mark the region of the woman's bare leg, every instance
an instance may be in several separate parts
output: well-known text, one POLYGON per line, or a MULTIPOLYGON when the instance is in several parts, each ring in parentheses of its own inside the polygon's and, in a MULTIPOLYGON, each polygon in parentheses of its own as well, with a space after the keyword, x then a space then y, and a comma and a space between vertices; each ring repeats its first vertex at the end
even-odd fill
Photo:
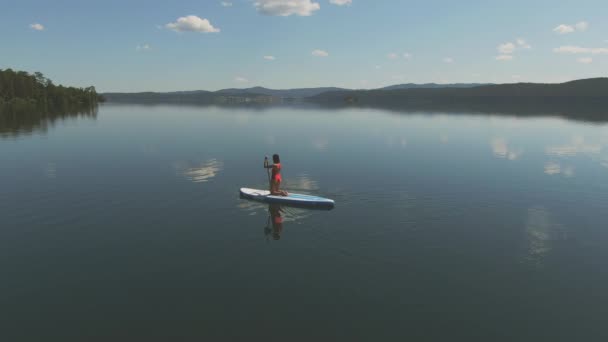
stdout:
POLYGON ((278 195, 278 196, 282 195, 279 189, 278 190, 279 184, 274 180, 272 180, 270 189, 271 195, 278 195))
POLYGON ((282 196, 288 196, 288 194, 286 191, 282 190, 280 190, 280 182, 273 180, 271 183, 271 190, 270 188, 271 195, 282 196))

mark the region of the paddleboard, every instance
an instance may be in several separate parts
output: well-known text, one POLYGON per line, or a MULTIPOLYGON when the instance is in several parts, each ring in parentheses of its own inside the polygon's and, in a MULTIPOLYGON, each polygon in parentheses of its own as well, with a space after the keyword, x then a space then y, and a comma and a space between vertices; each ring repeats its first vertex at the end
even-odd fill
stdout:
POLYGON ((244 198, 267 203, 276 204, 282 204, 294 206, 329 209, 333 208, 335 204, 334 200, 315 196, 300 194, 289 193, 289 196, 279 196, 271 195, 269 190, 263 190, 244 188, 240 188, 240 194, 242 198, 244 198))

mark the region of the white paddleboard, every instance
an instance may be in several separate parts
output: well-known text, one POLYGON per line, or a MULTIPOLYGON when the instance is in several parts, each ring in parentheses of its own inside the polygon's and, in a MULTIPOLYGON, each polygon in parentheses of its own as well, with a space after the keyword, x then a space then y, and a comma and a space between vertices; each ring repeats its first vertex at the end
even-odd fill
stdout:
POLYGON ((281 204, 308 207, 330 209, 334 207, 335 203, 333 200, 316 196, 290 193, 288 196, 281 196, 271 195, 269 190, 262 190, 245 188, 241 188, 240 193, 241 197, 249 199, 274 204, 281 204))

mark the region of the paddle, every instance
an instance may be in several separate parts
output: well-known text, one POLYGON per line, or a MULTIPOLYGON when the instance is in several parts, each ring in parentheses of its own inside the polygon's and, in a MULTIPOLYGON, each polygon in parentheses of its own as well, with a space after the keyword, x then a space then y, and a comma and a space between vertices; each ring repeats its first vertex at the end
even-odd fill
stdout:
POLYGON ((270 169, 268 167, 268 156, 265 156, 264 162, 264 166, 267 171, 269 185, 269 189, 271 189, 271 180, 270 169))

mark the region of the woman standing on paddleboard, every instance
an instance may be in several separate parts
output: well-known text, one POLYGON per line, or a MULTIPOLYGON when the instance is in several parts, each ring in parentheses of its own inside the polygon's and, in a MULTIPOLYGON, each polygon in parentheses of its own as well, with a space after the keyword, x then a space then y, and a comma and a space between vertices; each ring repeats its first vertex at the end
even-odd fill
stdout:
POLYGON ((280 190, 280 185, 282 180, 281 173, 281 165, 280 158, 278 154, 274 154, 272 158, 273 158, 273 164, 269 164, 266 157, 265 160, 264 167, 268 169, 272 169, 272 173, 270 181, 270 191, 272 195, 284 196, 288 196, 288 193, 286 191, 280 190))

